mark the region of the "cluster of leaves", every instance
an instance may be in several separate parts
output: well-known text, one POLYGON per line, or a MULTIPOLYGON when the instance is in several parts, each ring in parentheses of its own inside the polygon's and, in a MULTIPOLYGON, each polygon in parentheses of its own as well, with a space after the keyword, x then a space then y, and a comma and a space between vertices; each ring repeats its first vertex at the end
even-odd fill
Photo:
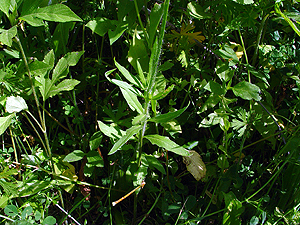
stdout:
POLYGON ((62 224, 65 220, 78 224, 219 224, 298 224, 300 220, 299 164, 300 136, 298 122, 300 118, 299 97, 300 78, 299 53, 300 19, 299 2, 239 0, 195 1, 163 1, 113 0, 93 1, 3 0, 0 6, 0 86, 0 133, 3 143, 0 152, 0 220, 8 224, 62 224), (123 197, 133 189, 133 194, 123 197))

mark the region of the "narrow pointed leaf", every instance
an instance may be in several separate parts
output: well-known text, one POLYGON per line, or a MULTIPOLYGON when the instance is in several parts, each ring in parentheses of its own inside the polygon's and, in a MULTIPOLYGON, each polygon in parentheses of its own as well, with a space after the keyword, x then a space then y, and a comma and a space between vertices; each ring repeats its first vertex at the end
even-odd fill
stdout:
POLYGON ((153 118, 149 119, 149 121, 157 123, 165 123, 170 121, 181 115, 187 108, 188 106, 184 108, 176 111, 175 112, 171 112, 164 114, 162 114, 153 118))
POLYGON ((177 144, 171 140, 167 137, 166 136, 154 135, 147 135, 143 138, 145 138, 151 142, 151 143, 156 145, 167 150, 175 153, 182 156, 188 156, 190 155, 189 151, 182 147, 177 144))
POLYGON ((137 87, 141 87, 141 85, 139 81, 132 75, 130 73, 126 68, 121 65, 114 59, 115 63, 116 66, 125 78, 131 83, 137 86, 137 87))
POLYGON ((134 93, 129 90, 121 88, 120 88, 123 95, 126 101, 130 108, 134 111, 136 110, 139 114, 142 114, 143 112, 143 108, 137 97, 134 93))
POLYGON ((134 126, 126 130, 126 134, 121 137, 114 145, 108 154, 110 155, 115 153, 117 151, 130 139, 137 133, 142 129, 142 126, 134 126))

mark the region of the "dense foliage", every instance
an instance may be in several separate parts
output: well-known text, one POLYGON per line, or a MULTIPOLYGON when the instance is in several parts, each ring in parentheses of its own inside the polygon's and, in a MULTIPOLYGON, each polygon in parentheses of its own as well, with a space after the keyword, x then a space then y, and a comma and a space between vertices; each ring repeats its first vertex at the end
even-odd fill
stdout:
POLYGON ((252 224, 300 224, 300 168, 299 161, 300 77, 300 22, 299 1, 267 0, 228 0, 200 1, 178 0, 171 1, 129 0, 70 1, 56 0, 0 0, 0 113, 1 148, 0 153, 0 224, 252 224))

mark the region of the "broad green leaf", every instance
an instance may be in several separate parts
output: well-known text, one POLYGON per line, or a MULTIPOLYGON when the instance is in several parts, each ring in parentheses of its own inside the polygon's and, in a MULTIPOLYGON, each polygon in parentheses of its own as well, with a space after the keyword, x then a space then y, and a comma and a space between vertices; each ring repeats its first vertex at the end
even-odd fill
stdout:
POLYGON ((85 155, 85 153, 83 151, 79 150, 74 150, 74 151, 68 154, 63 160, 63 162, 73 162, 81 160, 85 155))
POLYGON ((102 140, 102 138, 103 136, 101 131, 96 131, 98 132, 95 132, 92 136, 89 141, 90 150, 93 150, 99 147, 102 140))
POLYGON ((44 62, 40 61, 35 61, 33 62, 31 62, 33 63, 29 64, 29 67, 30 71, 33 76, 45 76, 47 72, 51 69, 51 66, 48 64, 44 62))
POLYGON ((116 21, 115 24, 117 24, 117 28, 115 30, 111 30, 111 28, 108 32, 109 39, 110 41, 110 45, 111 45, 120 38, 123 33, 128 29, 128 24, 126 22, 122 22, 116 21))
POLYGON ((219 103, 222 98, 220 98, 222 97, 213 93, 209 96, 209 97, 205 102, 203 106, 201 107, 200 112, 201 113, 205 111, 210 108, 212 108, 219 103))
POLYGON ((162 17, 162 13, 163 13, 162 9, 162 5, 157 3, 155 3, 151 11, 150 15, 150 19, 149 34, 149 41, 151 48, 155 37, 157 33, 157 29, 162 17))
MULTIPOLYGON (((29 15, 30 14, 40 7, 46 6, 45 5, 45 1, 43 0, 23 0, 23 1, 21 16, 25 15, 29 15), (43 3, 44 1, 44 5, 43 3)), ((46 4, 47 6, 47 3, 46 4)))
POLYGON ((54 67, 55 59, 54 51, 52 50, 48 52, 45 56, 43 62, 49 65, 51 69, 54 67))
POLYGON ((29 109, 25 101, 22 97, 16 96, 18 97, 11 96, 7 98, 6 103, 6 111, 10 113, 19 112, 23 110, 29 109))
POLYGON ((0 195, 0 208, 3 208, 7 206, 9 198, 7 195, 8 194, 2 194, 4 195, 0 195))
POLYGON ((122 136, 114 145, 108 154, 110 155, 115 153, 117 151, 130 139, 137 133, 142 129, 142 126, 132 126, 131 128, 127 129, 125 135, 122 136))
POLYGON ((134 111, 136 110, 139 114, 142 114, 144 110, 136 95, 137 94, 135 94, 129 90, 127 89, 120 88, 121 91, 126 101, 130 108, 134 111))
POLYGON ((68 69, 68 62, 66 58, 62 57, 58 62, 55 67, 53 71, 52 78, 52 82, 55 83, 60 79, 65 77, 66 75, 67 77, 68 69))
POLYGON ((226 156, 223 154, 219 156, 217 160, 217 164, 219 168, 223 170, 229 167, 229 163, 226 156))
POLYGON ((168 87, 168 88, 163 91, 156 94, 150 99, 152 100, 160 100, 167 96, 174 88, 175 86, 173 83, 172 85, 168 87))
POLYGON ((0 38, 0 42, 1 42, 6 45, 10 47, 12 46, 12 39, 16 36, 17 32, 17 28, 18 27, 14 26, 8 30, 1 29, 0 38))
POLYGON ((215 95, 224 95, 226 91, 220 84, 216 82, 211 80, 212 81, 210 81, 205 85, 204 89, 205 89, 211 92, 215 95))
POLYGON ((13 218, 14 217, 17 215, 18 215, 18 210, 16 206, 14 205, 9 205, 5 207, 4 212, 5 214, 13 218))
POLYGON ((189 151, 182 147, 177 144, 168 138, 169 137, 157 135, 156 134, 154 135, 147 135, 143 137, 145 138, 151 142, 151 143, 156 145, 167 150, 175 153, 182 156, 188 156, 190 155, 189 151))
MULTIPOLYGON (((58 86, 52 85, 51 85, 47 92, 45 96, 45 99, 52 97, 62 92, 63 91, 69 91, 74 89, 76 85, 77 85, 81 82, 80 81, 73 79, 64 79, 64 80, 57 85, 58 86)), ((51 83, 53 83, 52 81, 51 83)))
POLYGON ((111 125, 109 126, 105 124, 99 120, 98 121, 97 120, 98 124, 98 125, 101 131, 102 132, 107 136, 114 139, 118 138, 118 139, 125 135, 126 132, 122 130, 118 130, 114 127, 111 125))
POLYGON ((187 7, 189 15, 195 18, 200 20, 203 19, 209 18, 212 16, 208 13, 204 12, 204 11, 200 4, 196 2, 192 2, 188 3, 187 7))
POLYGON ((56 224, 56 219, 52 216, 48 216, 43 220, 42 225, 52 225, 56 224))
POLYGON ((84 51, 79 51, 81 52, 71 52, 67 53, 64 57, 66 59, 69 66, 75 66, 77 64, 81 57, 84 53, 84 51))
POLYGON ((87 159, 88 163, 87 166, 89 166, 104 167, 104 162, 102 158, 99 154, 99 152, 94 150, 95 151, 89 151, 87 154, 87 159))
POLYGON ((246 100, 250 100, 253 99, 257 101, 260 101, 261 99, 260 94, 259 96, 260 89, 259 87, 255 85, 245 81, 243 81, 239 83, 238 84, 231 88, 236 96, 240 97, 246 100))
POLYGON ((8 18, 9 15, 9 11, 11 0, 1 0, 0 6, 0 10, 5 13, 8 18))
POLYGON ((31 206, 28 206, 22 211, 21 216, 22 219, 26 219, 28 215, 29 216, 33 211, 33 210, 31 206))
POLYGON ((149 120, 149 121, 157 123, 165 123, 174 119, 181 115, 187 108, 188 106, 185 107, 185 108, 178 110, 174 112, 170 112, 168 113, 159 115, 150 119, 149 120))
POLYGON ((125 78, 132 84, 136 85, 137 87, 141 87, 141 85, 139 81, 132 75, 130 73, 126 68, 121 65, 114 59, 115 64, 116 66, 125 78))
POLYGON ((93 20, 89 21, 86 25, 86 27, 90 28, 93 32, 103 37, 109 30, 110 29, 114 28, 114 26, 109 19, 102 17, 98 17, 93 20))
MULTIPOLYGON (((160 160, 156 159, 153 155, 148 155, 144 153, 143 153, 142 157, 146 157, 144 158, 146 159, 149 166, 152 167, 156 168, 158 170, 163 174, 166 174, 166 172, 163 166, 159 161, 160 160)), ((143 163, 143 160, 142 161, 143 163)))
POLYGON ((20 19, 22 19, 26 21, 28 17, 29 20, 36 17, 37 18, 49 21, 60 22, 82 21, 82 19, 75 14, 68 6, 61 4, 53 4, 55 5, 51 5, 41 8, 39 8, 30 13, 31 14, 21 16, 20 19))

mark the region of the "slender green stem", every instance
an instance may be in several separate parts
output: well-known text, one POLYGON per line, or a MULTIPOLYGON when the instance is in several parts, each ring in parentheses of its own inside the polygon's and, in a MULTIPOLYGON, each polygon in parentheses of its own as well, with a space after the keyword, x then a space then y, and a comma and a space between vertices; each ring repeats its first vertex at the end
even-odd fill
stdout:
MULTIPOLYGON (((248 58, 245 46, 241 32, 239 28, 238 27, 238 31, 240 38, 243 50, 245 56, 246 64, 250 65, 249 64, 248 58)), ((248 69, 248 82, 251 83, 251 79, 250 72, 248 69)))
POLYGON ((219 177, 217 181, 212 195, 210 199, 209 203, 203 213, 201 217, 205 217, 204 216, 206 213, 211 204, 212 201, 215 195, 216 190, 219 183, 221 177, 219 177))
POLYGON ((157 197, 156 197, 155 201, 151 207, 148 211, 147 213, 143 218, 138 225, 141 225, 143 222, 151 212, 153 210, 157 203, 160 197, 161 193, 161 191, 157 197))
POLYGON ((26 55, 25 54, 22 44, 18 37, 18 35, 17 34, 15 38, 17 42, 17 43, 19 46, 24 62, 25 66, 27 70, 31 85, 32 89, 32 90, 36 104, 38 112, 40 119, 41 122, 42 120, 42 116, 41 112, 39 108, 39 103, 38 99, 33 82, 32 76, 29 67, 26 55))
POLYGON ((11 140, 12 140, 12 143, 14 151, 15 159, 17 163, 18 161, 18 157, 15 144, 14 139, 11 128, 9 128, 11 140))
POLYGON ((262 40, 262 36, 265 25, 265 23, 267 19, 269 16, 269 14, 267 14, 263 19, 260 25, 260 26, 257 38, 255 50, 252 60, 252 65, 255 66, 256 60, 257 59, 259 46, 262 40))
MULTIPOLYGON (((143 25, 142 21, 141 20, 140 14, 138 9, 137 0, 134 0, 134 3, 136 11, 140 26, 141 26, 146 40, 149 47, 150 48, 151 46, 149 42, 149 38, 145 28, 143 25)), ((144 10, 147 12, 147 9, 144 10)))

